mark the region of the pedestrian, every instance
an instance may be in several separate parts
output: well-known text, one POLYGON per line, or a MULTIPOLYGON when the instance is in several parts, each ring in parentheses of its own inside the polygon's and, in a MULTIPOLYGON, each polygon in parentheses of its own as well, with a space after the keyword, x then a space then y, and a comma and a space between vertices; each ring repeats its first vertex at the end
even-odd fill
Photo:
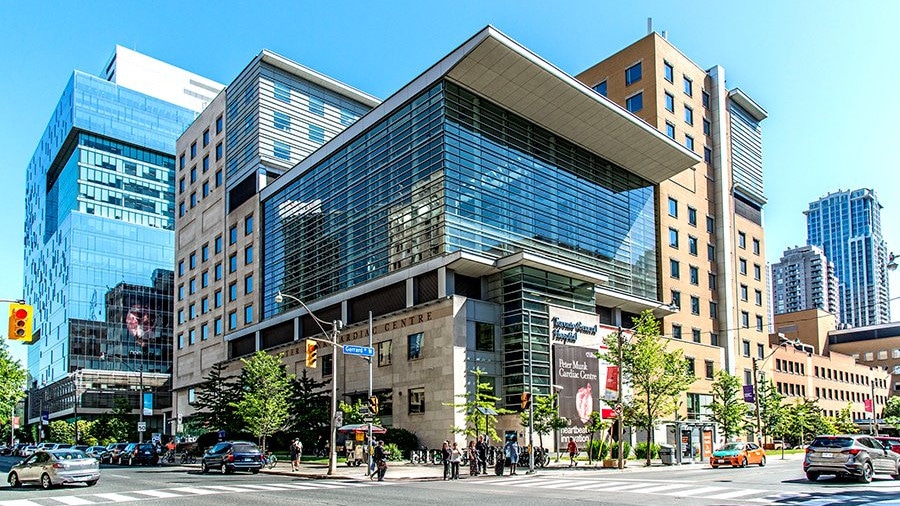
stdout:
POLYGON ((450 453, 451 471, 451 480, 459 480, 459 468, 461 460, 462 455, 457 443, 453 442, 450 453))
POLYGON ((517 475, 516 470, 519 452, 519 446, 517 442, 517 438, 515 434, 509 434, 507 438, 504 449, 505 457, 510 467, 510 475, 517 475))
POLYGON ((572 437, 570 437, 568 443, 567 448, 570 458, 570 463, 569 467, 577 466, 577 462, 575 462, 575 457, 578 452, 577 446, 572 437))
POLYGON ((477 455, 477 451, 475 447, 475 441, 471 440, 468 445, 467 450, 466 448, 469 465, 470 476, 477 476, 478 474, 479 468, 477 455))
POLYGON ((442 444, 441 453, 441 461, 443 465, 443 479, 446 480, 450 479, 451 475, 451 466, 450 461, 451 453, 450 448, 449 441, 445 440, 442 444))
POLYGON ((384 441, 380 440, 374 450, 374 458, 376 465, 377 473, 377 481, 384 481, 384 477, 387 469, 387 463, 386 454, 384 448, 384 441))
POLYGON ((478 460, 479 474, 487 474, 486 468, 487 462, 487 456, 488 446, 485 441, 484 436, 479 436, 476 445, 476 449, 478 460))
POLYGON ((299 471, 299 465, 300 457, 302 450, 302 445, 297 438, 292 440, 289 450, 290 451, 291 469, 292 472, 299 471))

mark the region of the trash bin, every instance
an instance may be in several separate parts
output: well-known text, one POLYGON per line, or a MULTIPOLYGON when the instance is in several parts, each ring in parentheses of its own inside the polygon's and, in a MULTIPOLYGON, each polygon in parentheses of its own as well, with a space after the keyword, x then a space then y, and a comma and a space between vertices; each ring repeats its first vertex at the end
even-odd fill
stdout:
POLYGON ((663 465, 673 465, 676 463, 675 458, 674 446, 666 444, 661 444, 659 451, 659 456, 663 465))

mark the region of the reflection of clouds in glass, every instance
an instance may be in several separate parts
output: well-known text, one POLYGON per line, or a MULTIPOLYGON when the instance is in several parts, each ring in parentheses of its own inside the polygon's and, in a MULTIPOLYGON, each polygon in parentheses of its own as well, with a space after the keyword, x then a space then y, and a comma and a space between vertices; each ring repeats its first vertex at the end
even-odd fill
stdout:
POLYGON ((155 339, 155 319, 151 312, 140 304, 134 304, 129 310, 127 314, 125 323, 129 333, 142 345, 155 339))

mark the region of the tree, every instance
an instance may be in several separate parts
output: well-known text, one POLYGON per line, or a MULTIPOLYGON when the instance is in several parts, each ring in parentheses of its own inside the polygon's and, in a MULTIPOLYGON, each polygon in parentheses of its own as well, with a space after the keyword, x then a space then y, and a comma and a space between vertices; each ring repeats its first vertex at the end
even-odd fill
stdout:
MULTIPOLYGON (((659 323, 649 309, 634 320, 634 338, 630 340, 622 338, 621 351, 618 332, 608 335, 605 340, 608 351, 596 354, 602 359, 611 364, 620 364, 620 374, 624 385, 630 385, 632 389, 631 395, 624 398, 623 407, 625 421, 646 431, 648 448, 652 444, 654 427, 663 415, 672 413, 679 398, 696 379, 688 370, 688 364, 681 349, 669 351, 667 347, 668 342, 659 336, 659 323), (622 359, 620 363, 619 358, 620 350, 622 359)), ((650 466, 651 452, 647 452, 646 466, 650 466)))
POLYGON ((311 449, 317 446, 319 439, 327 440, 330 426, 330 393, 325 391, 326 382, 320 382, 309 376, 305 367, 300 377, 293 380, 292 388, 294 393, 291 399, 292 422, 291 429, 300 433, 299 437, 305 448, 311 449))
MULTIPOLYGON (((533 431, 539 435, 539 446, 543 448, 543 436, 548 434, 555 430, 562 429, 569 426, 569 420, 558 415, 557 402, 558 394, 555 393, 549 396, 536 396, 532 397, 534 418, 533 431)), ((528 427, 530 415, 528 410, 525 410, 520 413, 521 422, 523 427, 528 427)))
MULTIPOLYGON (((607 430, 609 428, 609 424, 602 417, 602 413, 594 410, 590 415, 589 419, 585 426, 589 433, 588 456, 588 460, 589 466, 592 462, 593 454, 592 455, 593 447, 593 442, 595 433, 607 430)), ((600 457, 602 458, 602 449, 600 457)), ((601 440, 601 446, 603 443, 601 440)))
POLYGON ((136 432, 136 426, 131 422, 135 419, 131 413, 132 407, 127 398, 123 397, 116 397, 114 400, 114 409, 109 413, 104 413, 98 416, 93 425, 92 430, 92 434, 100 444, 106 444, 128 440, 132 439, 131 434, 136 432))
POLYGON ((197 393, 194 404, 195 414, 191 416, 190 425, 202 427, 207 431, 225 430, 227 434, 239 432, 242 427, 242 421, 231 406, 240 400, 243 392, 236 377, 223 376, 224 364, 220 362, 212 366, 202 383, 197 388, 197 393))
POLYGON ((248 359, 241 359, 243 366, 241 378, 241 388, 244 393, 241 399, 231 403, 243 421, 247 430, 259 438, 263 453, 265 453, 267 437, 284 428, 289 416, 290 397, 292 397, 291 384, 293 376, 286 373, 282 354, 273 356, 263 351, 258 351, 248 359))
POLYGON ((722 368, 716 374, 716 378, 712 385, 713 400, 709 403, 710 419, 715 422, 721 427, 726 441, 730 440, 733 435, 742 431, 746 426, 747 407, 741 395, 741 380, 736 376, 732 375, 722 368))
POLYGON ((65 420, 54 420, 49 422, 47 429, 47 440, 57 442, 70 444, 74 443, 74 426, 65 420))
POLYGON ((821 413, 821 408, 814 402, 805 398, 787 406, 786 412, 785 434, 797 438, 798 444, 805 444, 809 436, 818 433, 827 433, 828 431, 824 418, 821 413))
POLYGON ((896 426, 900 425, 900 397, 892 396, 888 400, 884 407, 882 416, 888 424, 896 426))
POLYGON ((462 402, 446 404, 452 406, 465 415, 464 420, 466 424, 462 427, 453 426, 449 429, 455 433, 463 434, 467 437, 476 437, 480 434, 484 434, 488 439, 500 440, 496 432, 497 415, 512 414, 512 411, 496 406, 500 398, 494 395, 494 387, 491 383, 481 382, 481 376, 485 374, 483 370, 477 368, 469 372, 474 375, 474 391, 456 395, 462 402))
MULTIPOLYGON (((361 399, 357 399, 354 404, 349 404, 339 400, 338 406, 338 410, 343 413, 343 422, 345 425, 356 424, 361 424, 365 423, 365 415, 362 410, 368 405, 361 399)), ((374 425, 380 425, 381 421, 377 416, 373 416, 372 420, 374 425)))
POLYGON ((768 436, 777 434, 783 436, 785 426, 786 408, 783 403, 784 397, 777 390, 773 381, 769 380, 758 384, 758 389, 760 416, 760 420, 762 427, 758 427, 757 431, 762 435, 764 439, 768 436))
POLYGON ((824 417, 824 422, 828 427, 827 433, 834 434, 854 434, 859 432, 859 429, 853 421, 851 413, 852 406, 849 402, 846 407, 841 409, 836 416, 828 416, 824 417))
POLYGON ((21 399, 25 396, 25 389, 27 374, 25 368, 12 358, 5 340, 0 340, 0 406, 4 406, 5 409, 0 410, 0 422, 7 423, 11 426, 11 422, 10 418, 12 414, 9 407, 13 406, 21 399))

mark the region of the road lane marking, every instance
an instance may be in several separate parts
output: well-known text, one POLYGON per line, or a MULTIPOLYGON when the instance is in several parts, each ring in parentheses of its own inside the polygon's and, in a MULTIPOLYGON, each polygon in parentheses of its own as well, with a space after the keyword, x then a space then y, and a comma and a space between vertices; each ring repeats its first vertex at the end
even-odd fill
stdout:
POLYGON ((69 506, 75 506, 91 504, 96 504, 93 502, 88 500, 81 497, 75 496, 58 496, 50 498, 69 506))
POLYGON ((640 491, 644 493, 654 494, 658 494, 663 493, 668 494, 668 491, 688 487, 693 487, 693 485, 685 484, 668 484, 670 485, 651 486, 640 491))
POLYGON ((668 493, 666 495, 670 496, 683 497, 699 495, 713 492, 714 491, 726 491, 727 489, 722 487, 712 486, 702 487, 668 493))
POLYGON ((18 500, 0 501, 0 506, 40 506, 40 504, 29 500, 23 499, 18 500))
POLYGON ((179 487, 175 488, 170 488, 165 490, 169 490, 181 492, 194 495, 207 495, 219 493, 218 491, 195 487, 179 487))
POLYGON ((753 489, 740 489, 727 492, 710 495, 703 498, 710 499, 729 499, 741 497, 741 496, 757 494, 767 492, 763 490, 753 489))
POLYGON ((202 487, 225 492, 246 492, 249 490, 239 486, 211 485, 205 485, 202 487))
POLYGON ((101 498, 111 502, 119 502, 134 501, 141 500, 138 498, 117 493, 102 493, 100 494, 93 494, 93 496, 101 498))
MULTIPOLYGON (((647 485, 644 483, 632 483, 628 484, 616 485, 609 487, 603 487, 603 491, 623 491, 631 489, 639 489, 647 485)), ((596 489, 597 487, 591 488, 596 489)))
POLYGON ((181 497, 181 495, 168 492, 161 490, 144 490, 140 491, 129 492, 131 493, 147 495, 156 498, 162 498, 181 497))

